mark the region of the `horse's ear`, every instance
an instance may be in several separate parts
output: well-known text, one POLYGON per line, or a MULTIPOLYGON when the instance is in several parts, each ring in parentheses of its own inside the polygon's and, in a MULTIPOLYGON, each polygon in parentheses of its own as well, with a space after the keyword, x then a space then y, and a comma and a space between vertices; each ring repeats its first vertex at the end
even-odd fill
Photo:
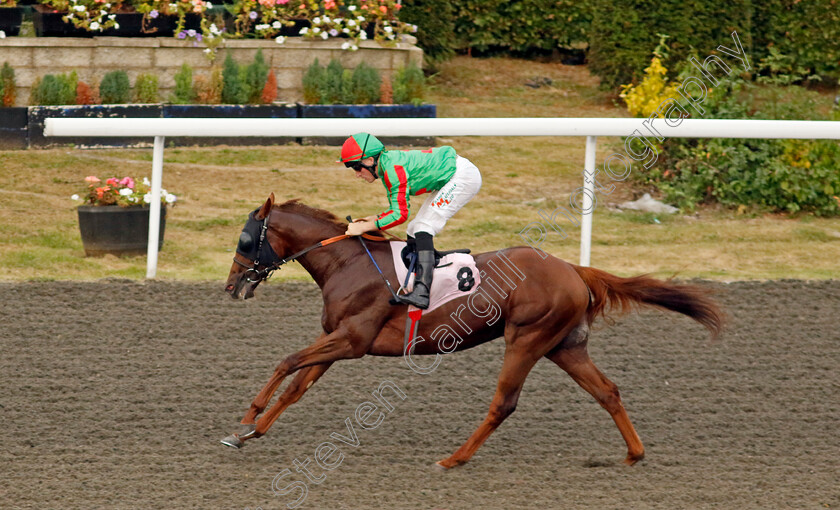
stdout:
POLYGON ((265 218, 269 213, 274 203, 275 199, 274 193, 272 192, 265 203, 258 212, 255 219, 261 220, 265 218))

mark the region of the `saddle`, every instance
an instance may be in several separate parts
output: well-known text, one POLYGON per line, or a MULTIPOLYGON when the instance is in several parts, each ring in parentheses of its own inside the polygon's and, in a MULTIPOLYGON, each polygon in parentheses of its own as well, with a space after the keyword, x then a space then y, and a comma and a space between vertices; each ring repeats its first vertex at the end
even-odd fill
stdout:
MULTIPOLYGON (((415 249, 413 249, 411 245, 407 245, 402 249, 400 257, 407 269, 411 269, 413 260, 411 259, 416 259, 417 254, 415 249)), ((435 268, 444 267, 451 264, 451 262, 443 266, 440 266, 440 260, 447 255, 457 253, 470 254, 472 250, 463 248, 465 249, 457 249, 442 251, 435 250, 435 268)))

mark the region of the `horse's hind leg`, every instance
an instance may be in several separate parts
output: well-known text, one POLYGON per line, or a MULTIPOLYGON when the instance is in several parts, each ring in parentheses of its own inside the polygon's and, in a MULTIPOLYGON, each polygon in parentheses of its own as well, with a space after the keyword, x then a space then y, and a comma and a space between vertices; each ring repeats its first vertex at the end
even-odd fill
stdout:
POLYGON ((625 463, 633 465, 644 457, 644 448, 640 439, 635 430, 621 401, 617 386, 601 373, 589 357, 586 347, 586 338, 580 339, 572 338, 577 329, 558 347, 545 356, 554 362, 569 374, 579 385, 593 396, 610 414, 615 422, 627 445, 628 453, 625 463), (569 346, 569 340, 580 342, 569 346))
POLYGON ((529 352, 523 345, 513 346, 508 344, 495 395, 486 418, 465 443, 449 458, 437 462, 438 465, 444 468, 451 468, 466 463, 476 451, 502 422, 515 410, 522 387, 528 374, 538 359, 534 359, 533 353, 529 352))

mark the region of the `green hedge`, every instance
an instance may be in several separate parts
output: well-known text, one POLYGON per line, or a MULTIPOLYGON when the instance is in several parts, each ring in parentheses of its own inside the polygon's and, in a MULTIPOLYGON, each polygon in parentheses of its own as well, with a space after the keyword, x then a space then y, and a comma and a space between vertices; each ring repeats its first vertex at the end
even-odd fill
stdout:
POLYGON ((519 53, 550 50, 586 42, 592 15, 590 3, 570 0, 522 0, 513 2, 501 0, 458 0, 447 2, 440 0, 406 0, 400 14, 401 20, 418 26, 418 44, 432 61, 449 58, 458 50, 507 50, 519 53))
POLYGON ((653 51, 659 42, 661 34, 666 34, 667 56, 662 60, 666 68, 679 70, 686 66, 688 57, 694 54, 705 57, 720 44, 732 48, 731 31, 737 31, 741 42, 747 52, 752 55, 752 2, 748 0, 733 0, 723 3, 700 0, 645 0, 618 5, 610 0, 594 0, 594 11, 590 33, 590 49, 588 57, 591 71, 602 79, 602 87, 611 89, 640 79, 653 51))
POLYGON ((796 76, 798 81, 814 81, 820 79, 832 87, 840 76, 840 0, 734 0, 722 3, 699 0, 644 0, 621 6, 609 0, 594 0, 592 24, 588 31, 590 46, 589 58, 591 71, 601 78, 603 87, 611 89, 640 79, 661 34, 667 34, 668 56, 663 62, 668 69, 684 69, 688 57, 695 54, 705 57, 721 44, 731 47, 730 32, 736 30, 752 65, 751 73, 758 73, 758 67, 775 52, 785 57, 788 65, 776 71, 796 76))

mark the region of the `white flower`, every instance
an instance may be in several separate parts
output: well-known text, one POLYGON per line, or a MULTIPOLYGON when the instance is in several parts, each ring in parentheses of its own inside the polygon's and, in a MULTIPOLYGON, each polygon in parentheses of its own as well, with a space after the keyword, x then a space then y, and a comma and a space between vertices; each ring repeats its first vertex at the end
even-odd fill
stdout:
POLYGON ((131 202, 134 203, 136 203, 138 201, 137 197, 132 196, 127 199, 131 202))
POLYGON ((326 16, 326 14, 323 18, 323 22, 325 23, 329 23, 330 21, 330 20, 329 16, 326 16))
MULTIPOLYGON (((78 194, 73 194, 70 198, 72 199, 70 200, 78 201, 80 198, 78 194)), ((0 30, 0 35, 3 35, 0 38, 5 37, 5 34, 1 31, 0 30)))
POLYGON ((255 30, 259 31, 268 29, 271 27, 267 24, 257 24, 259 25, 255 25, 255 30))
POLYGON ((363 40, 367 40, 367 36, 366 32, 362 31, 361 33, 360 31, 360 39, 363 40))
POLYGON ((357 51, 359 49, 357 45, 353 44, 350 49, 352 51, 357 51))
POLYGON ((171 10, 176 10, 177 8, 177 3, 171 3, 170 2, 169 7, 171 10))
POLYGON ((160 193, 161 196, 165 196, 168 193, 166 189, 161 188, 160 193))
POLYGON ((208 9, 208 10, 213 8, 213 6, 212 2, 208 1, 206 2, 205 3, 206 9, 208 9))
POLYGON ((6 35, 4 31, 0 30, 0 39, 2 39, 6 37, 6 35))
POLYGON ((282 26, 282 25, 279 21, 275 20, 272 24, 272 28, 276 29, 280 29, 282 26))
POLYGON ((352 6, 348 6, 348 10, 351 11, 351 12, 356 10, 356 6, 354 5, 350 5, 352 6))
POLYGON ((119 23, 115 23, 114 26, 114 28, 118 30, 120 27, 119 23))
POLYGON ((357 19, 357 21, 361 22, 365 21, 365 17, 363 16, 358 16, 357 19))
POLYGON ((169 204, 173 203, 177 201, 177 197, 173 194, 166 194, 165 197, 165 202, 169 204))
POLYGON ((119 190, 119 194, 122 196, 127 196, 131 195, 133 191, 129 188, 123 188, 119 190))
POLYGON ((385 32, 390 33, 393 31, 392 27, 388 26, 385 26, 383 29, 385 32))
POLYGON ((202 51, 206 54, 209 55, 212 53, 212 49, 211 48, 207 48, 202 51))
POLYGON ((86 10, 87 9, 83 6, 77 5, 78 6, 74 6, 73 9, 74 10, 78 12, 82 12, 86 10))
POLYGON ((325 40, 328 39, 329 35, 327 32, 322 32, 321 34, 321 38, 325 40))
POLYGON ((221 35, 221 32, 215 24, 211 24, 209 29, 211 34, 216 35, 216 36, 221 35))
POLYGON ((309 30, 308 27, 302 27, 299 33, 301 35, 307 34, 309 30))
POLYGON ((90 25, 90 29, 93 30, 98 30, 100 26, 99 23, 95 22, 92 22, 90 25))
POLYGON ((144 202, 148 204, 149 203, 151 203, 151 195, 150 193, 146 193, 143 198, 144 202))
POLYGON ((277 36, 275 40, 278 44, 282 44, 285 42, 286 38, 285 36, 277 36))
POLYGON ((146 186, 150 186, 151 184, 151 183, 148 178, 149 177, 144 177, 143 180, 143 184, 146 186))
POLYGON ((351 27, 356 26, 356 22, 354 20, 350 19, 349 21, 348 19, 347 25, 351 27))
POLYGON ((349 34, 350 31, 349 28, 346 27, 342 29, 342 32, 346 34, 349 34))
POLYGON ((316 27, 312 30, 314 34, 317 34, 321 32, 321 29, 318 27, 316 27))
POLYGON ((315 25, 317 25, 321 23, 321 21, 320 17, 315 17, 314 19, 313 17, 312 23, 315 25))
POLYGON ((342 42, 341 49, 344 50, 348 50, 350 47, 351 46, 349 42, 344 42, 343 44, 342 42))
POLYGON ((108 17, 110 20, 114 20, 116 18, 116 14, 110 14, 112 15, 108 15, 108 17))

